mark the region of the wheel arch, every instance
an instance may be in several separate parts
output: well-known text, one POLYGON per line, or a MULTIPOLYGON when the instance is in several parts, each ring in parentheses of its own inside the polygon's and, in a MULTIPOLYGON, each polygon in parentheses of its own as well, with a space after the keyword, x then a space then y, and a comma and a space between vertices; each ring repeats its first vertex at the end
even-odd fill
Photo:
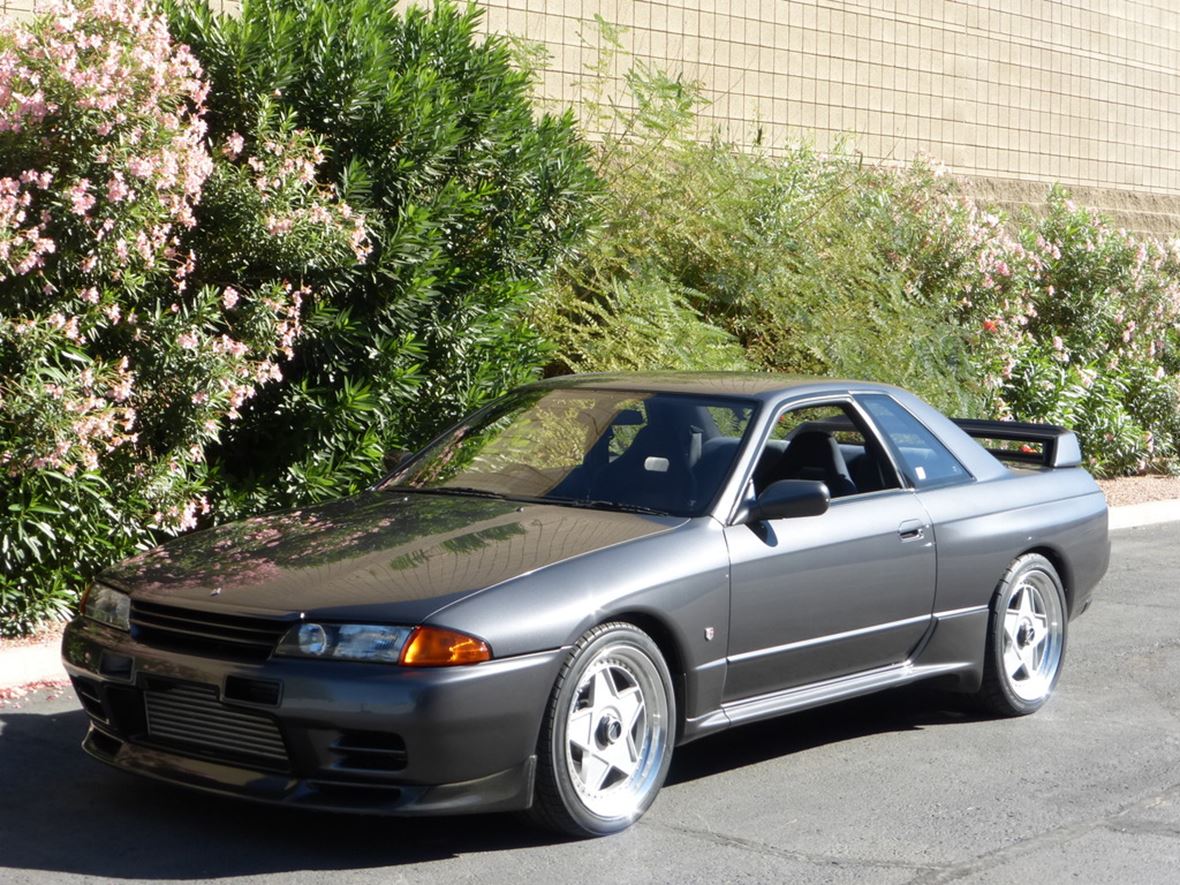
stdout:
POLYGON ((1067 619, 1072 618, 1074 605, 1073 576, 1067 559, 1061 551, 1051 546, 1042 545, 1027 549, 1016 557, 1032 554, 1038 554, 1047 559, 1054 568, 1062 585, 1065 597, 1067 619))
POLYGON ((597 622, 595 626, 613 622, 621 622, 631 624, 646 633, 656 644, 668 667, 672 680, 675 695, 676 713, 676 742, 682 736, 686 712, 686 702, 688 694, 686 657, 675 632, 663 618, 649 611, 629 609, 610 613, 597 622))

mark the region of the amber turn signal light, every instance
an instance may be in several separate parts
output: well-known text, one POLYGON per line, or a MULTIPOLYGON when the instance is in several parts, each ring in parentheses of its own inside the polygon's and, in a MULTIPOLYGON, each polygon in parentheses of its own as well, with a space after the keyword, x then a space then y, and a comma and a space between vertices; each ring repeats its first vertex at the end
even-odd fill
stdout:
POLYGON ((490 648, 481 640, 456 631, 429 626, 419 626, 414 629, 402 653, 401 664, 408 666, 447 666, 473 664, 491 660, 492 656, 490 648))

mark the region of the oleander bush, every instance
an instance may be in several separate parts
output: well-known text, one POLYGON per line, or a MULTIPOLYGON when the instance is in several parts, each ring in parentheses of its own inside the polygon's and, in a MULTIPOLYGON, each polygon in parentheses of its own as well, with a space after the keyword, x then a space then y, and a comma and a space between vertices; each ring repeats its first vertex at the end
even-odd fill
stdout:
POLYGON ((365 247, 364 219, 313 178, 323 153, 315 138, 266 106, 227 137, 210 142, 205 131, 206 85, 192 53, 171 41, 163 20, 138 0, 68 0, 30 23, 0 25, 0 634, 20 633, 42 618, 64 615, 82 584, 100 567, 157 538, 189 529, 209 510, 213 477, 203 451, 233 424, 251 398, 277 384, 302 330, 302 303, 313 294, 302 280, 304 272, 349 267, 365 247))
POLYGON ((984 226, 971 229, 980 255, 973 271, 963 281, 963 321, 974 336, 978 367, 993 395, 992 410, 1003 416, 1062 424, 1077 430, 1091 469, 1102 476, 1175 469, 1180 442, 1180 241, 1166 245, 1118 231, 1093 211, 1076 206, 1061 188, 1051 190, 1043 216, 1025 215, 1009 234, 992 215, 984 226))
POLYGON ((244 4, 240 18, 215 15, 202 3, 131 0, 68 0, 27 24, 5 23, 0 39, 0 632, 21 632, 41 618, 63 615, 84 583, 105 564, 171 534, 263 509, 358 490, 378 475, 386 448, 417 445, 458 414, 539 371, 546 345, 521 317, 543 274, 569 253, 593 216, 591 198, 598 184, 568 115, 534 114, 527 73, 514 69, 507 43, 477 36, 478 11, 447 2, 397 15, 385 0, 261 0, 244 4))
POLYGON ((590 199, 598 186, 569 114, 536 114, 528 73, 514 67, 511 46, 500 38, 478 36, 479 10, 443 2, 396 12, 389 0, 245 0, 238 16, 218 15, 201 3, 172 2, 168 10, 174 36, 191 47, 211 82, 209 125, 215 142, 242 128, 270 102, 322 139, 328 156, 317 178, 338 187, 367 217, 372 251, 364 265, 329 281, 308 313, 282 386, 262 392, 243 410, 244 418, 209 454, 222 471, 228 511, 241 512, 357 491, 380 475, 386 449, 415 447, 464 412, 536 374, 546 359, 544 343, 524 319, 542 277, 571 252, 592 217, 590 199))

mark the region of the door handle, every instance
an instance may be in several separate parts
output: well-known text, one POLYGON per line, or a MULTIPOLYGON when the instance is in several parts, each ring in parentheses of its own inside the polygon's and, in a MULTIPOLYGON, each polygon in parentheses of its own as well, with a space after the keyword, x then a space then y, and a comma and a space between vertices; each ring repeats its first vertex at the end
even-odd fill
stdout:
POLYGON ((902 521, 898 528, 898 534, 903 542, 907 542, 917 540, 924 538, 925 528, 922 522, 916 519, 902 521))

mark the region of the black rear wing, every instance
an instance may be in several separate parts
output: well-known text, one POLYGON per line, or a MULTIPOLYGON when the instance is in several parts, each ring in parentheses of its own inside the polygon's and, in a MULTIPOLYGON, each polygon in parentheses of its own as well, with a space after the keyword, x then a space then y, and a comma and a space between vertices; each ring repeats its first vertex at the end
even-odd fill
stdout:
POLYGON ((1068 429, 1055 425, 1008 421, 993 421, 969 419, 953 419, 954 423, 974 439, 982 441, 987 451, 1000 460, 1032 464, 1053 468, 1077 467, 1081 464, 1082 454, 1076 435, 1068 429), (987 445, 988 441, 1002 443, 1020 443, 1020 446, 987 445))

